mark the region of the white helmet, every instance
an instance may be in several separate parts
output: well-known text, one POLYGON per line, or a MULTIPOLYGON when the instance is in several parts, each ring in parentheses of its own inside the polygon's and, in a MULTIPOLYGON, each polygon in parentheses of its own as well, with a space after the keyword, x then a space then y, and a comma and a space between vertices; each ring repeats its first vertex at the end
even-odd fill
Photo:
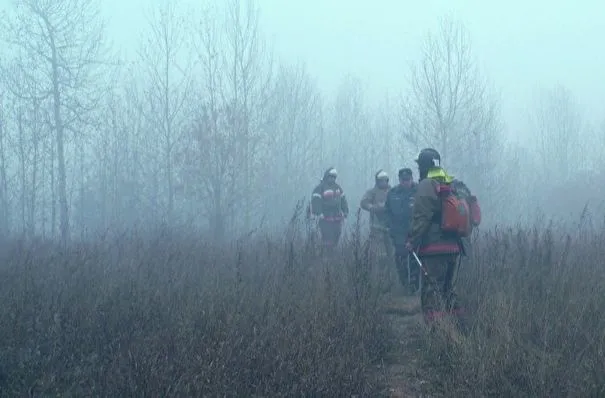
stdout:
POLYGON ((376 173, 375 178, 377 180, 381 179, 385 179, 388 180, 389 178, 388 174, 383 170, 381 170, 376 173))

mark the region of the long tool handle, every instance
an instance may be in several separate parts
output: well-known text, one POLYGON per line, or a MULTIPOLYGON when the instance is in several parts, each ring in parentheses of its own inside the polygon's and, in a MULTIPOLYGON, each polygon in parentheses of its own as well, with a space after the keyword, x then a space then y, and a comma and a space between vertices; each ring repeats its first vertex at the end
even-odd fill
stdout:
POLYGON ((428 274, 421 261, 415 251, 412 251, 412 253, 420 268, 423 272, 425 276, 428 276, 428 274))
POLYGON ((410 258, 409 254, 405 257, 407 257, 407 269, 408 285, 411 285, 411 273, 410 258))

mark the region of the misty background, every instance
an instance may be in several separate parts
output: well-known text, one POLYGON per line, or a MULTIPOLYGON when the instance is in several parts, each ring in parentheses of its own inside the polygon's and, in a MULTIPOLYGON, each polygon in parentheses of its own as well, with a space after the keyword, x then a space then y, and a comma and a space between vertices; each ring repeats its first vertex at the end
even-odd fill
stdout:
POLYGON ((240 236, 256 229, 275 230, 287 224, 299 200, 307 200, 327 167, 334 166, 354 214, 364 191, 373 185, 373 174, 385 168, 395 185, 398 168, 411 166, 418 177, 413 160, 420 149, 429 145, 440 151, 445 169, 467 183, 482 202, 485 225, 527 223, 553 218, 576 222, 587 203, 593 216, 602 213, 605 119, 603 108, 605 75, 603 7, 594 2, 510 2, 499 4, 474 1, 373 1, 187 1, 2 0, 0 79, 0 228, 3 234, 87 239, 103 231, 162 224, 191 226, 221 239, 240 236))

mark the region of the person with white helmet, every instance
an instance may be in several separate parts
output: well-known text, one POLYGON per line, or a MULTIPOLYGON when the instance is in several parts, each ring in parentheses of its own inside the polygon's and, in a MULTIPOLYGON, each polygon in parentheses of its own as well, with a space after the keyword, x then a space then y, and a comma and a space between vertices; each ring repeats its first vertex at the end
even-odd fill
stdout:
POLYGON ((310 207, 310 213, 319 218, 319 227, 324 247, 330 249, 335 247, 339 242, 342 231, 342 225, 344 220, 348 215, 349 209, 347 200, 343 190, 336 181, 338 175, 337 171, 334 167, 330 167, 325 172, 323 178, 313 191, 310 207))
POLYGON ((388 219, 385 210, 385 204, 388 192, 390 188, 388 174, 382 169, 375 174, 375 183, 374 187, 366 191, 360 203, 360 207, 364 210, 369 212, 370 216, 370 242, 374 248, 378 248, 382 246, 387 256, 391 256, 392 247, 388 227, 388 219))

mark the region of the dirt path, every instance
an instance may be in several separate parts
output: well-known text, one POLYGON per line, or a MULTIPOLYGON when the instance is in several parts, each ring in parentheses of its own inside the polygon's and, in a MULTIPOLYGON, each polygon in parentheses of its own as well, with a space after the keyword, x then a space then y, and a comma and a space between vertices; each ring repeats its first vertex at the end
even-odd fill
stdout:
POLYGON ((391 319, 394 332, 393 349, 385 359, 378 371, 379 378, 388 386, 383 393, 383 397, 430 397, 422 392, 425 382, 420 371, 419 360, 420 356, 419 335, 422 331, 419 327, 422 322, 419 299, 418 297, 408 297, 397 294, 389 298, 384 310, 391 319))

